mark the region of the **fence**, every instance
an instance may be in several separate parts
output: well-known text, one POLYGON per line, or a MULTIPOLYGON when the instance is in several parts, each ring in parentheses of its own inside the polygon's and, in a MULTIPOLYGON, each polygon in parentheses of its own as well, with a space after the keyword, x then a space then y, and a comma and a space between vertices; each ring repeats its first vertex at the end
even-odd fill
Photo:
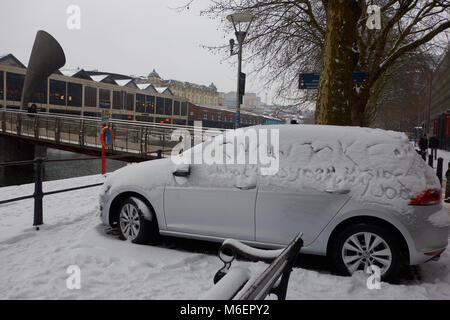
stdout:
MULTIPOLYGON (((35 114, 9 110, 0 110, 0 133, 17 136, 28 139, 56 145, 76 147, 80 149, 91 149, 98 150, 102 148, 98 137, 102 128, 101 119, 89 117, 60 115, 41 113, 35 114)), ((170 154, 172 148, 180 142, 172 140, 172 133, 179 128, 190 133, 192 141, 191 146, 195 145, 194 133, 199 132, 203 133, 207 131, 209 136, 221 134, 224 130, 215 128, 195 128, 191 126, 185 126, 170 124, 161 124, 132 121, 110 120, 110 125, 115 137, 113 145, 107 150, 111 153, 127 153, 144 157, 159 153, 165 155, 170 154)))
MULTIPOLYGON (((39 231, 39 225, 43 225, 43 200, 44 196, 84 189, 103 185, 103 183, 98 183, 63 189, 47 192, 43 192, 42 183, 43 185, 43 171, 45 163, 52 162, 77 161, 96 160, 104 159, 101 157, 90 157, 88 158, 64 159, 54 159, 54 160, 42 158, 35 158, 34 160, 0 163, 0 167, 5 167, 29 165, 34 165, 35 176, 34 179, 34 192, 33 194, 0 201, 0 205, 33 198, 34 200, 34 214, 33 225, 39 231)), ((123 155, 118 155, 114 156, 104 157, 107 159, 118 159, 127 156, 123 155)))

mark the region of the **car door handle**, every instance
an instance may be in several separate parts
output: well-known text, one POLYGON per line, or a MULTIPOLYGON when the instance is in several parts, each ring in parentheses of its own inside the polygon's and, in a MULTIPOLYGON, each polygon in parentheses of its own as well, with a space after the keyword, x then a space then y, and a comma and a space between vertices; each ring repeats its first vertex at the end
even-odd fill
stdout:
POLYGON ((325 190, 325 192, 335 194, 347 194, 351 191, 348 189, 343 189, 339 190, 335 189, 329 189, 325 190))

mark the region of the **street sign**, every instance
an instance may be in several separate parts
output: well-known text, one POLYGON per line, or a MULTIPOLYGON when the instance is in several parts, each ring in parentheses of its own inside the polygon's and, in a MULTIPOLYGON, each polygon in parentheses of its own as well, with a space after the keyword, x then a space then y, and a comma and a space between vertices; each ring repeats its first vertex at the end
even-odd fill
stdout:
POLYGON ((103 147, 105 148, 109 148, 112 144, 114 140, 114 135, 112 131, 109 127, 104 127, 101 131, 100 137, 100 141, 103 147))
POLYGON ((357 83, 361 83, 367 81, 369 76, 368 72, 353 72, 353 82, 357 83))
MULTIPOLYGON (((320 73, 300 73, 299 78, 299 89, 317 89, 319 84, 320 78, 320 73)), ((357 83, 361 83, 367 81, 368 79, 369 74, 366 72, 353 72, 353 82, 357 83)))
MULTIPOLYGON (((239 81, 239 93, 240 95, 244 95, 245 93, 245 86, 246 78, 246 74, 241 72, 240 74, 239 81)), ((241 103, 242 105, 242 102, 241 103)))
POLYGON ((318 73, 300 73, 299 82, 299 89, 317 89, 318 87, 319 82, 320 78, 320 74, 318 73))

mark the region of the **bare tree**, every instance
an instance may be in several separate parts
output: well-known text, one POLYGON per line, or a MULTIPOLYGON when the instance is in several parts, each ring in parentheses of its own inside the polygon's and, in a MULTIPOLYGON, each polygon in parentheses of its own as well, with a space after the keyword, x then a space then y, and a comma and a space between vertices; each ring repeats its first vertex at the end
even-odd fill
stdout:
MULTIPOLYGON (((213 0, 210 6, 202 13, 221 19, 231 12, 249 12, 257 16, 257 20, 252 24, 251 34, 246 41, 246 48, 250 53, 247 59, 254 62, 257 71, 270 81, 278 83, 278 92, 280 96, 289 96, 299 100, 300 94, 296 91, 299 71, 305 72, 321 70, 321 74, 316 107, 316 123, 337 124, 368 125, 376 111, 377 101, 385 77, 389 76, 389 71, 400 58, 428 45, 432 51, 439 46, 438 36, 450 28, 448 13, 450 2, 446 0, 325 0, 318 1, 306 0, 213 0), (379 5, 382 20, 381 29, 370 29, 367 25, 369 5, 379 5), (353 71, 367 71, 370 79, 360 85, 353 85, 352 76, 353 71)), ((231 32, 230 26, 224 23, 225 31, 231 32)))

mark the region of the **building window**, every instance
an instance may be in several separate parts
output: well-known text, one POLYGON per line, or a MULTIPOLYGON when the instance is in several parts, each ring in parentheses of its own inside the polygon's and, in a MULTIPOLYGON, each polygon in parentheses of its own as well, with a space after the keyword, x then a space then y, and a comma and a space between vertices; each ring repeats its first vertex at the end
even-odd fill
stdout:
POLYGON ((164 98, 160 97, 156 97, 156 114, 164 114, 164 98))
POLYGON ((120 91, 113 91, 113 109, 122 109, 122 96, 120 91))
POLYGON ((164 114, 167 115, 172 115, 172 99, 166 98, 164 100, 164 114))
POLYGON ((99 89, 99 107, 105 109, 110 109, 111 107, 110 94, 110 90, 104 89, 99 89))
POLYGON ((49 100, 50 104, 55 105, 61 105, 65 106, 66 104, 66 82, 62 81, 52 80, 51 78, 50 83, 50 92, 49 96, 50 98, 49 100))
POLYGON ((222 120, 222 115, 223 114, 219 113, 217 115, 217 120, 220 121, 222 120))
POLYGON ((203 119, 207 120, 208 118, 208 113, 209 112, 205 111, 203 113, 203 119))
POLYGON ((173 119, 173 124, 180 125, 186 125, 186 120, 184 119, 173 119))
POLYGON ((0 71, 0 100, 3 100, 4 98, 4 81, 3 77, 4 75, 3 71, 0 71))
POLYGON ((145 106, 145 95, 140 94, 136 94, 136 112, 146 113, 145 106))
POLYGON ((86 86, 85 87, 85 106, 88 107, 97 107, 97 88, 86 86))
POLYGON ((47 79, 45 79, 37 89, 36 87, 36 90, 31 98, 30 102, 35 103, 47 104, 47 79))
POLYGON ((134 110, 134 94, 130 93, 126 93, 126 109, 132 111, 134 110))
POLYGON ((82 85, 80 84, 72 83, 68 83, 67 86, 67 92, 68 98, 67 96, 68 101, 67 104, 68 106, 81 107, 82 105, 82 85))
POLYGON ((136 115, 136 120, 139 121, 149 122, 153 122, 153 117, 149 116, 140 115, 136 115))
POLYGON ((151 114, 155 113, 155 98, 156 97, 147 95, 146 98, 146 113, 151 113, 151 114))
POLYGON ((6 94, 7 100, 14 101, 21 101, 21 97, 24 83, 25 76, 21 74, 11 73, 7 72, 6 79, 6 94))
POLYGON ((186 116, 187 114, 187 102, 182 102, 181 105, 181 116, 186 116))
POLYGON ((180 101, 174 101, 174 107, 173 111, 174 109, 173 114, 176 115, 180 115, 180 101))

